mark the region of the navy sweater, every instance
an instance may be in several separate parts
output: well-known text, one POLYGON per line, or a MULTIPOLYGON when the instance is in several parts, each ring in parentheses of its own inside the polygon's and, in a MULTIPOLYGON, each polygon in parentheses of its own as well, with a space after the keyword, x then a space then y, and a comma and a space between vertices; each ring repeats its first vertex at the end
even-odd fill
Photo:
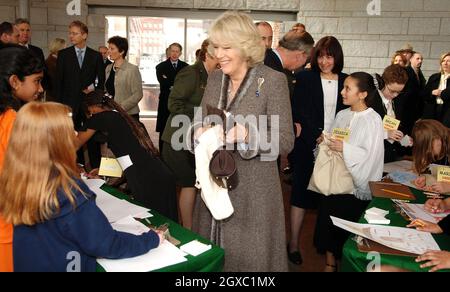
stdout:
POLYGON ((146 253, 159 245, 159 237, 155 232, 151 231, 140 236, 114 231, 105 216, 95 203, 95 196, 82 181, 76 181, 85 193, 85 197, 79 192, 75 192, 76 202, 75 209, 62 191, 57 193, 60 204, 60 212, 50 220, 33 226, 16 226, 14 230, 13 250, 14 260, 14 271, 19 272, 62 272, 71 271, 92 272, 96 270, 96 258, 118 259, 135 257, 146 253))

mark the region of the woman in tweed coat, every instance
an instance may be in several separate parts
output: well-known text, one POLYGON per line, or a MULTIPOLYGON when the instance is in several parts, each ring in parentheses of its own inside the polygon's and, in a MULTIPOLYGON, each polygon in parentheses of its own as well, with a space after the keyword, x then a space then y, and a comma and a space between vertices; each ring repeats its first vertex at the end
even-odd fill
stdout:
POLYGON ((237 149, 247 149, 233 154, 237 165, 239 180, 238 187, 228 193, 234 208, 234 214, 228 219, 221 221, 214 220, 203 201, 198 198, 194 218, 194 230, 203 236, 212 240, 225 249, 225 271, 239 272, 243 271, 260 272, 287 271, 285 219, 282 193, 277 165, 278 155, 286 155, 293 149, 294 137, 290 101, 286 78, 283 74, 275 71, 262 64, 265 52, 259 35, 250 16, 237 12, 227 12, 219 18, 211 28, 210 37, 214 54, 219 61, 222 70, 211 73, 202 103, 202 110, 205 115, 208 105, 224 110, 235 116, 255 117, 259 122, 238 124, 227 132, 227 143, 239 145, 237 149), (268 127, 264 126, 263 121, 268 123, 268 127), (279 135, 273 139, 269 138, 279 135))

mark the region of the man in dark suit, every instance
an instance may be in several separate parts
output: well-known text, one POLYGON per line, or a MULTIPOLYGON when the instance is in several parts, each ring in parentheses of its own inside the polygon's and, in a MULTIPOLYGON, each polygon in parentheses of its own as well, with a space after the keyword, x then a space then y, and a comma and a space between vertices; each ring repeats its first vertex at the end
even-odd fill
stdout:
MULTIPOLYGON (((297 71, 303 68, 305 65, 312 49, 314 45, 314 40, 308 32, 299 33, 295 31, 290 31, 280 40, 279 45, 276 49, 267 49, 264 64, 269 67, 286 75, 291 99, 294 91, 296 80, 295 76, 293 72, 297 71)), ((290 174, 292 171, 291 166, 293 165, 292 160, 292 155, 288 155, 289 165, 282 171, 286 174, 290 174)), ((281 164, 279 159, 279 166, 281 164)))
MULTIPOLYGON (((172 88, 174 84, 175 78, 179 71, 181 71, 185 67, 189 65, 179 59, 182 53, 182 47, 179 43, 174 43, 169 46, 168 51, 169 56, 167 60, 163 62, 156 66, 156 70, 157 78, 160 84, 160 91, 157 122, 156 128, 156 132, 160 132, 160 137, 164 131, 166 124, 170 114, 168 107, 168 99, 172 88)), ((160 138, 159 146, 159 150, 162 154, 162 142, 160 138)))
MULTIPOLYGON (((72 108, 74 124, 77 131, 82 128, 83 124, 86 119, 86 115, 82 109, 82 103, 86 94, 97 89, 104 90, 105 78, 105 74, 103 60, 100 53, 88 47, 87 48, 88 28, 83 22, 75 21, 69 25, 69 33, 70 41, 74 45, 59 52, 57 62, 57 71, 56 92, 58 100, 72 108)), ((92 168, 98 168, 100 163, 100 148, 97 143, 93 144, 88 143, 88 147, 90 162, 92 168)), ((79 162, 84 161, 82 153, 79 153, 79 162)))
POLYGON ((108 48, 105 46, 99 46, 98 50, 99 52, 102 56, 105 70, 106 70, 107 66, 113 63, 108 59, 108 48))
POLYGON ((406 68, 408 75, 408 81, 405 87, 404 92, 401 96, 398 97, 399 101, 399 105, 402 109, 403 115, 401 118, 404 123, 406 134, 410 135, 415 122, 422 116, 424 107, 423 94, 426 85, 426 81, 422 72, 421 67, 423 62, 423 58, 421 54, 417 52, 414 52, 410 61, 410 65, 406 68))
POLYGON ((265 65, 275 70, 286 74, 288 79, 292 81, 289 85, 291 96, 292 97, 293 90, 295 86, 293 72, 301 70, 305 65, 312 49, 314 45, 314 40, 311 35, 307 32, 300 33, 295 31, 290 31, 280 40, 279 45, 276 49, 268 49, 266 52, 266 56, 264 62, 265 65))
POLYGON ((37 57, 41 59, 44 64, 45 62, 45 57, 43 51, 39 47, 31 45, 30 43, 31 37, 31 29, 30 22, 26 19, 24 19, 20 18, 16 20, 15 24, 17 28, 19 31, 19 44, 26 47, 37 57))

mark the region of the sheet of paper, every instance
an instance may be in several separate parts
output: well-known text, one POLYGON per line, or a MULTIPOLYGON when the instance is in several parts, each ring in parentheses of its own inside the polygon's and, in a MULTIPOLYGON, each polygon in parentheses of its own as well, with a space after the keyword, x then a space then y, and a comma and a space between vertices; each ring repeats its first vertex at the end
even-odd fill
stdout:
POLYGON ((389 213, 389 211, 388 211, 374 207, 373 208, 366 210, 366 212, 365 213, 370 215, 379 216, 387 216, 389 213))
POLYGON ((164 243, 157 248, 144 255, 134 258, 117 260, 99 259, 96 261, 108 272, 149 272, 187 261, 185 257, 185 253, 169 242, 164 240, 164 243))
POLYGON ((211 245, 207 245, 202 243, 197 240, 194 240, 180 247, 180 251, 181 250, 193 256, 197 256, 211 249, 212 247, 211 245))
POLYGON ((83 181, 91 190, 94 189, 101 188, 106 182, 104 180, 100 179, 85 179, 87 180, 83 180, 83 181))
POLYGON ((397 171, 389 173, 388 177, 390 177, 394 182, 398 183, 417 189, 413 182, 418 176, 415 174, 411 172, 406 172, 397 171))
POLYGON ((149 209, 138 206, 128 202, 129 201, 119 199, 98 188, 93 188, 95 189, 91 189, 97 196, 96 203, 108 219, 109 222, 112 223, 127 217, 141 214, 150 211, 149 209))
POLYGON ((355 223, 331 216, 334 225, 355 234, 374 241, 391 248, 410 253, 420 255, 431 250, 440 251, 440 248, 430 233, 421 232, 414 229, 376 225, 355 223))
POLYGON ((135 235, 141 235, 145 233, 149 232, 149 228, 143 224, 135 220, 133 217, 129 216, 116 222, 110 225, 112 226, 114 230, 121 232, 129 233, 135 235))
POLYGON ((440 221, 448 215, 450 215, 450 211, 445 213, 435 214, 429 212, 425 210, 424 204, 413 204, 397 201, 395 203, 412 219, 419 219, 430 222, 434 223, 438 223, 440 221))
POLYGON ((410 161, 405 161, 398 161, 384 164, 384 171, 385 173, 400 172, 412 172, 413 166, 412 162, 410 161))

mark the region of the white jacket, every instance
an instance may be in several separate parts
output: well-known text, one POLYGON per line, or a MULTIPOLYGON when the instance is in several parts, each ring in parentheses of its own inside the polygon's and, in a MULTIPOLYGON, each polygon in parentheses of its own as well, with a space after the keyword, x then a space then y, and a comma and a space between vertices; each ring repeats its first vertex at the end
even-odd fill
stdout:
POLYGON ((199 143, 195 149, 196 171, 197 182, 196 187, 201 190, 201 196, 212 215, 217 220, 223 220, 228 218, 235 212, 229 197, 228 190, 220 187, 214 181, 210 173, 209 165, 215 151, 224 145, 221 136, 223 133, 223 129, 221 125, 215 127, 208 130, 199 137, 199 143))

